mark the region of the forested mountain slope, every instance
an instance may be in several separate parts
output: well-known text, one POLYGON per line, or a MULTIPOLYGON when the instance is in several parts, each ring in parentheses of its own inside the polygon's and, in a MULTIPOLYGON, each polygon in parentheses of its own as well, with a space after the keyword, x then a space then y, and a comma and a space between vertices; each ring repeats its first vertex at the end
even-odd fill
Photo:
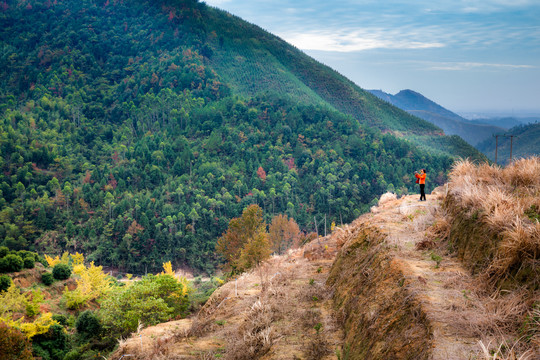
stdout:
POLYGON ((158 1, 32 0, 23 2, 7 0, 0 7, 0 246, 58 253, 64 250, 83 252, 98 263, 138 273, 157 270, 166 259, 212 273, 218 260, 214 254, 215 239, 223 233, 230 219, 239 215, 244 207, 255 202, 264 208, 267 221, 276 213, 288 213, 304 231, 316 231, 315 222, 349 222, 367 209, 374 198, 388 189, 403 193, 413 190, 412 171, 427 166, 432 184, 443 182, 454 155, 483 157, 460 139, 437 135, 438 129, 379 100, 275 37, 230 15, 192 0, 162 0, 158 1), (400 133, 431 151, 427 151, 387 133, 400 133))

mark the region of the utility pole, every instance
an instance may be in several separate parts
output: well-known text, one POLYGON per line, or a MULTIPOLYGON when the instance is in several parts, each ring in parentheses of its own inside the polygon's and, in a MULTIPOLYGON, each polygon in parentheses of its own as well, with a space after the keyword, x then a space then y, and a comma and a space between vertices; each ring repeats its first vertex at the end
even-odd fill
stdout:
POLYGON ((513 137, 515 137, 515 135, 509 135, 509 136, 511 139, 510 155, 510 163, 512 162, 512 158, 513 142, 513 137))
POLYGON ((498 137, 501 135, 492 135, 495 137, 496 141, 495 157, 495 163, 497 166, 497 162, 498 148, 498 137))

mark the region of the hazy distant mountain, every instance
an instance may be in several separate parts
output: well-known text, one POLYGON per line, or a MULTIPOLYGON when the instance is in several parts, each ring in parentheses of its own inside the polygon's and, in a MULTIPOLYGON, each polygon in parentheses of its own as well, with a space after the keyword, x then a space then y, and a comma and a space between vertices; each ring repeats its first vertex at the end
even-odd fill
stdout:
POLYGON ((421 94, 411 90, 403 90, 395 95, 388 94, 380 90, 370 90, 371 93, 384 100, 408 112, 434 124, 442 128, 447 135, 458 135, 471 144, 475 145, 490 137, 495 133, 504 132, 504 128, 488 124, 479 123, 474 123, 460 116, 430 100, 421 94))
POLYGON ((486 124, 496 126, 507 129, 517 126, 537 122, 535 121, 540 121, 540 117, 535 118, 531 117, 524 118, 508 117, 491 117, 489 118, 481 118, 470 120, 471 123, 478 124, 486 124))

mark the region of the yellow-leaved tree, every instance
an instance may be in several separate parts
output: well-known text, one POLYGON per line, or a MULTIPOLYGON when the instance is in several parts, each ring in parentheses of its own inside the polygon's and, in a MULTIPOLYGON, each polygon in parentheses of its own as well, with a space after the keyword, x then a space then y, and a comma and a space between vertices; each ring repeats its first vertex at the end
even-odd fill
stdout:
POLYGON ((106 294, 111 290, 112 286, 111 280, 109 276, 102 271, 102 266, 95 266, 93 261, 88 268, 84 264, 84 255, 78 253, 72 255, 73 261, 73 272, 78 278, 76 279, 77 287, 71 291, 66 287, 63 294, 66 301, 66 306, 70 309, 79 309, 85 306, 88 302, 99 298, 106 294))
POLYGON ((269 258, 271 253, 270 244, 267 233, 264 228, 260 228, 253 236, 249 238, 247 242, 241 250, 239 261, 240 269, 246 270, 252 268, 259 266, 263 261, 269 258))
POLYGON ((46 254, 44 256, 49 266, 49 267, 53 267, 61 262, 59 256, 57 256, 54 258, 46 254))
POLYGON ((170 261, 163 263, 163 267, 164 271, 160 274, 165 274, 170 275, 174 277, 175 277, 175 274, 173 270, 172 269, 172 265, 171 261, 170 261))
POLYGON ((14 315, 24 312, 30 317, 35 317, 39 312, 39 305, 44 298, 39 290, 32 292, 24 293, 16 286, 13 283, 8 289, 0 294, 0 322, 3 322, 10 327, 18 329, 24 333, 26 337, 31 338, 36 335, 46 333, 52 325, 57 324, 52 318, 52 313, 41 314, 32 321, 23 316, 14 321, 14 315))
POLYGON ((187 278, 180 276, 182 277, 177 277, 175 273, 172 268, 172 264, 170 260, 167 262, 163 263, 163 267, 164 271, 159 274, 162 275, 168 275, 174 278, 181 286, 181 288, 175 292, 171 295, 180 299, 188 295, 191 290, 191 288, 187 279, 187 278))
MULTIPOLYGON (((58 255, 54 258, 46 254, 44 255, 45 259, 50 267, 53 267, 58 264, 62 264, 69 265, 70 259, 73 256, 68 253, 69 252, 63 252, 61 259, 58 255)), ((79 254, 79 255, 83 256, 80 254, 79 254)))

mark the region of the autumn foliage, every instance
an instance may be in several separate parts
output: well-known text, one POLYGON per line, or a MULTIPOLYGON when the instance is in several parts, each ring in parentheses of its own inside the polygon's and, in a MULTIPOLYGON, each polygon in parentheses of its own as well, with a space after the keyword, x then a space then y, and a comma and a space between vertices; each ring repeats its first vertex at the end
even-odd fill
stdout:
POLYGON ((261 208, 257 205, 251 205, 244 209, 241 217, 232 219, 227 230, 218 241, 216 249, 219 254, 225 259, 226 267, 235 272, 241 271, 258 263, 270 255, 268 236, 266 232, 266 225, 263 219, 263 213, 261 208))
POLYGON ((30 342, 20 330, 8 326, 4 323, 0 322, 0 359, 27 360, 33 359, 30 342))
POLYGON ((288 215, 279 214, 273 218, 269 228, 269 237, 272 248, 273 251, 279 254, 283 253, 283 251, 289 248, 299 246, 300 230, 298 225, 293 218, 288 218, 288 215))
POLYGON ((257 174, 259 178, 263 181, 267 180, 266 179, 267 174, 266 173, 262 166, 259 166, 258 171, 257 169, 257 174))

